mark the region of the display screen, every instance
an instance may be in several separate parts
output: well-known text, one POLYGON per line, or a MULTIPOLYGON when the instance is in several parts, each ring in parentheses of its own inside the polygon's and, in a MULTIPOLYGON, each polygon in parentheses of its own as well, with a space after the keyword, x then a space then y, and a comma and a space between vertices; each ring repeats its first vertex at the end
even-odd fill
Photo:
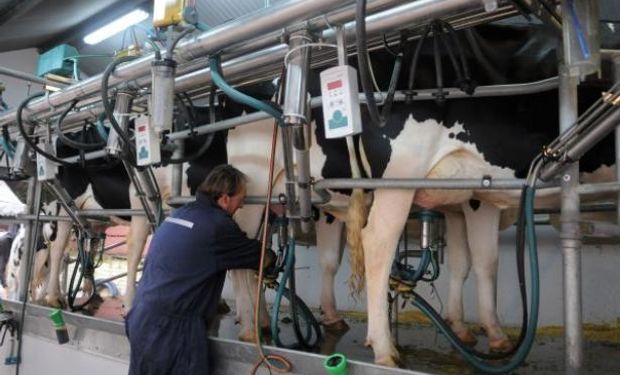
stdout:
POLYGON ((333 90, 342 87, 342 80, 336 80, 338 81, 328 82, 328 85, 327 83, 328 90, 333 90))

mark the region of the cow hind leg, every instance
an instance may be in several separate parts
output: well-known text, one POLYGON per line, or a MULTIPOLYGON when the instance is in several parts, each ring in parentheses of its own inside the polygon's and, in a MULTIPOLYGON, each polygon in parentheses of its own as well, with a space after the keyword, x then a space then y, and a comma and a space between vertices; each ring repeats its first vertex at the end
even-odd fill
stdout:
POLYGON ((449 281, 449 292, 447 308, 447 320, 455 334, 467 345, 474 346, 477 342, 475 337, 464 323, 463 304, 463 287, 469 273, 471 266, 471 260, 470 256, 464 217, 461 212, 445 212, 448 259, 449 281))
POLYGON ((124 306, 126 311, 130 310, 135 296, 138 266, 141 260, 143 251, 150 228, 147 218, 143 216, 133 216, 130 225, 130 229, 127 238, 127 247, 128 251, 127 258, 127 280, 124 301, 124 306))
POLYGON ((375 356, 375 363, 394 367, 398 358, 398 353, 393 343, 390 331, 387 300, 389 276, 399 238, 408 217, 414 190, 377 190, 369 213, 367 225, 362 231, 362 240, 364 251, 364 260, 367 290, 368 324, 367 345, 372 346, 375 356))
MULTIPOLYGON (((255 270, 231 270, 229 274, 230 275, 235 296, 236 308, 236 317, 240 324, 241 328, 239 335, 239 339, 243 341, 254 341, 255 334, 254 329, 254 306, 256 299, 256 294, 258 283, 255 270)), ((249 236, 254 237, 258 232, 260 226, 263 213, 263 207, 258 205, 248 205, 237 211, 234 218, 239 225, 249 236)), ((264 294, 261 299, 260 313, 261 319, 260 324, 264 331, 269 332, 270 322, 270 318, 266 307, 264 294)))
POLYGON ((320 215, 322 216, 316 225, 317 243, 317 247, 319 251, 319 257, 322 274, 322 279, 320 304, 323 315, 322 323, 326 330, 336 333, 347 331, 349 328, 345 321, 337 314, 336 303, 334 291, 335 287, 334 283, 336 274, 341 263, 344 246, 343 241, 343 223, 337 219, 328 224, 326 215, 320 215))
POLYGON ((492 351, 507 351, 512 348, 512 344, 500 326, 497 311, 496 297, 497 291, 498 245, 500 210, 491 204, 482 202, 475 208, 468 204, 462 206, 465 216, 469 246, 471 251, 472 262, 477 281, 479 316, 489 340, 489 346, 492 351))
MULTIPOLYGON (((254 325, 255 311, 254 307, 256 298, 257 280, 254 270, 243 269, 229 271, 231 278, 235 295, 237 318, 241 327, 240 331, 238 336, 239 340, 249 342, 255 341, 255 334, 254 325)), ((261 300, 261 319, 260 324, 263 331, 268 330, 270 324, 265 302, 263 297, 261 300)))
POLYGON ((70 236, 72 223, 65 221, 59 221, 58 224, 56 238, 52 243, 50 251, 49 268, 49 276, 47 286, 47 291, 45 299, 48 306, 55 307, 61 307, 65 304, 61 298, 60 283, 60 274, 64 256, 65 249, 70 236))
POLYGON ((35 252, 33 270, 31 282, 31 287, 32 301, 39 302, 44 300, 46 287, 49 274, 49 268, 47 264, 49 257, 49 249, 43 248, 35 252))

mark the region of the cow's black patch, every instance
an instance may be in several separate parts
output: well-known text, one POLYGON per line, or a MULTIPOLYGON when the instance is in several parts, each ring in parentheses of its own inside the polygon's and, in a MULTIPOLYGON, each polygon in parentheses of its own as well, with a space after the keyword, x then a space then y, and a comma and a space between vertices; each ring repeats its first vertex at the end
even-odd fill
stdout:
MULTIPOLYGON (((105 209, 121 209, 130 207, 129 190, 130 181, 124 166, 119 160, 109 159, 90 160, 67 167, 61 167, 59 171, 59 179, 73 200, 85 193, 90 184, 96 201, 105 209)), ((226 163, 227 159, 226 148, 226 132, 218 132, 214 137, 210 148, 193 162, 190 162, 190 167, 187 171, 188 177, 188 184, 193 193, 198 185, 203 181, 209 171, 216 165, 226 163), (194 164, 199 166, 191 168, 194 164)), ((92 127, 81 131, 67 134, 69 138, 90 142, 97 137, 96 130, 92 127)), ((188 139, 185 144, 185 155, 192 155, 205 141, 207 136, 203 135, 188 139)), ((209 113, 208 108, 196 107, 192 111, 195 115, 196 126, 208 123, 209 113)), ((68 157, 78 155, 78 151, 58 141, 57 146, 57 154, 61 157, 68 157)), ((186 118, 177 118, 177 122, 181 121, 186 122, 186 118)), ((217 119, 221 119, 221 115, 218 115, 217 119)))
POLYGON ((471 208, 473 211, 477 211, 479 208, 481 204, 482 203, 478 200, 474 199, 470 199, 469 202, 469 204, 471 208))
MULTIPOLYGON (((489 164, 515 170, 515 177, 524 178, 533 158, 558 135, 559 125, 557 90, 535 94, 516 96, 455 99, 439 104, 434 101, 420 100, 409 103, 396 102, 385 127, 379 128, 369 121, 366 106, 362 105, 363 130, 362 137, 364 150, 368 158, 373 177, 382 177, 392 152, 390 141, 399 136, 407 119, 411 116, 418 122, 433 120, 449 129, 454 129, 456 124, 461 124, 464 131, 448 133, 451 138, 473 144, 489 164)), ((466 47, 466 57, 474 80, 482 85, 529 82, 556 76, 558 59, 556 53, 559 44, 556 36, 541 26, 531 25, 504 25, 490 24, 459 32, 459 39, 463 46, 468 46, 466 31, 474 38, 486 59, 484 63, 466 47)), ((322 113, 319 108, 312 112, 317 122, 316 141, 328 158, 322 170, 324 178, 351 176, 345 140, 328 140, 324 138, 322 113)), ((422 50, 413 90, 436 88, 432 43, 427 42, 422 50)), ((614 164, 613 141, 611 135, 581 159, 582 171, 592 171, 604 164, 614 164)), ((375 74, 381 91, 387 89, 395 57, 379 49, 371 54, 375 74)), ((579 94, 579 111, 583 113, 600 95, 601 88, 590 85, 582 85, 579 94)), ((410 60, 413 48, 405 52, 398 89, 407 90, 410 60)), ((443 72, 445 87, 455 87, 457 80, 449 60, 444 56, 443 72)), ((308 85, 313 95, 318 95, 318 78, 313 77, 308 85)), ((351 66, 357 62, 352 58, 351 66)))

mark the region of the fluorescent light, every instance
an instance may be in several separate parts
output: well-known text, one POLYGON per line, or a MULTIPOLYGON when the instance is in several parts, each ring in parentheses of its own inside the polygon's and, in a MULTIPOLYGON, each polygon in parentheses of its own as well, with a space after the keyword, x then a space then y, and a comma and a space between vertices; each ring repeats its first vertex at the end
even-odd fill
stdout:
POLYGON ((108 38, 148 18, 149 14, 141 9, 137 9, 110 23, 89 34, 82 40, 89 45, 95 45, 108 38))

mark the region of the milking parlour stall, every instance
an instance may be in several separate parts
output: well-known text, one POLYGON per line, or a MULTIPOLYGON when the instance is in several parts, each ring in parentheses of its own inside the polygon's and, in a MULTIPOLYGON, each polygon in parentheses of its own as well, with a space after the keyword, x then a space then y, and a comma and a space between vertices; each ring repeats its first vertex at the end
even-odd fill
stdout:
MULTIPOLYGON (((205 346, 198 356, 212 374, 620 374, 620 290, 615 279, 620 268, 619 150, 620 96, 620 3, 613 0, 223 0, 36 1, 0 1, 0 374, 163 374, 186 373, 184 355, 205 346), (245 200, 228 213, 247 237, 260 241, 260 264, 255 270, 221 266, 217 261, 202 270, 199 259, 216 245, 203 239, 207 230, 232 249, 215 221, 176 217, 204 204, 205 178, 227 163, 245 175, 245 200), (209 304, 201 315, 188 316, 184 305, 205 287, 223 292, 218 305, 209 304), (178 269, 193 270, 177 276, 186 286, 156 290, 151 304, 145 304, 144 290, 159 276, 178 269), (157 339, 165 318, 183 324, 191 318, 208 327, 208 339, 186 329, 171 332, 174 341, 157 339), (160 322, 142 346, 128 340, 137 316, 160 322), (157 267, 158 238, 171 227, 183 234, 168 240, 165 263, 157 267), (139 350, 177 358, 169 364, 157 356, 146 356, 140 371, 134 361, 139 350), (226 274, 223 290, 206 276, 213 266, 226 274), (178 305, 163 302, 167 292, 178 305)), ((247 259, 231 259, 229 264, 247 264, 247 259)))

